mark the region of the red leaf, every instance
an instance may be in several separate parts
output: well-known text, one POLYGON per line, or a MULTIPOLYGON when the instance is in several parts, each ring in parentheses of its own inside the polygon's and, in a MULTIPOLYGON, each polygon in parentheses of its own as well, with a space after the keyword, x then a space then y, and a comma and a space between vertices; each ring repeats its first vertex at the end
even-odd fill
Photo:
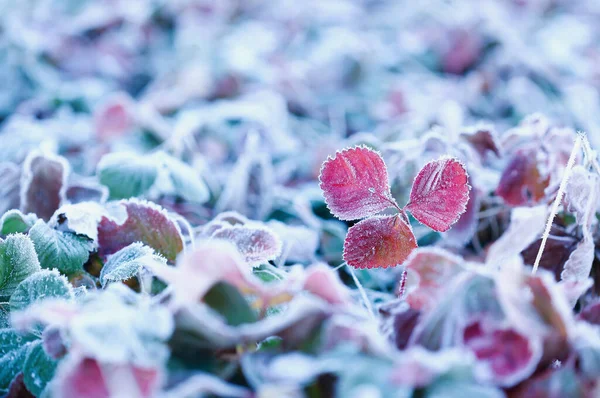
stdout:
POLYGON ((111 219, 104 216, 98 225, 98 254, 104 258, 135 242, 141 242, 151 247, 168 260, 174 262, 178 253, 183 250, 183 240, 178 226, 169 218, 164 210, 157 205, 132 199, 119 202, 119 205, 125 207, 126 217, 120 224, 119 220, 111 219))
POLYGON ((525 379, 533 373, 542 355, 542 346, 538 340, 528 338, 514 329, 498 327, 488 320, 480 319, 468 324, 463 331, 463 339, 465 346, 470 349, 484 366, 480 375, 483 380, 503 386, 512 386, 525 379))
POLYGON ((550 180, 550 176, 543 176, 538 166, 537 151, 533 149, 525 151, 523 150, 517 152, 506 167, 502 175, 498 186, 496 190, 496 194, 504 199, 507 204, 514 206, 532 205, 541 201, 544 197, 544 191, 548 187, 550 180))
POLYGON ((365 147, 356 147, 337 152, 333 158, 328 158, 323 164, 319 178, 320 186, 323 191, 326 203, 332 213, 341 220, 351 220, 360 219, 377 213, 391 206, 397 206, 391 195, 387 171, 384 161, 378 153, 365 147))
POLYGON ((439 232, 445 232, 454 224, 465 210, 469 197, 468 175, 464 166, 457 158, 440 158, 425 165, 415 178, 410 196, 410 200, 406 207, 417 220, 435 230, 439 232))
POLYGON ((410 225, 399 215, 394 216, 375 216, 362 221, 351 227, 345 239, 343 257, 348 264, 356 268, 384 268, 401 264, 417 246, 416 240, 410 225))

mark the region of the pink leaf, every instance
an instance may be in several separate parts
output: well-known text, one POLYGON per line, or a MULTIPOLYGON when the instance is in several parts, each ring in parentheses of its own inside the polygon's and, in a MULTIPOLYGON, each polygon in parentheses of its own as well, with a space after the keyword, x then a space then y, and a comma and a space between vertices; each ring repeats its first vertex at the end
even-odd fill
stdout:
POLYGON ((107 398, 118 392, 127 396, 148 397, 154 396, 160 381, 160 374, 158 370, 153 368, 142 368, 127 364, 102 364, 91 358, 74 358, 62 365, 57 376, 57 387, 59 396, 72 397, 107 398))
POLYGON ((356 268, 384 268, 401 264, 417 246, 416 240, 410 225, 399 215, 394 216, 376 216, 363 220, 350 228, 345 239, 343 257, 348 264, 356 268))
POLYGON ((337 152, 333 158, 328 158, 323 164, 319 178, 320 186, 323 191, 326 203, 332 213, 342 220, 349 220, 360 219, 377 213, 391 206, 397 206, 391 195, 387 171, 384 161, 378 153, 365 147, 356 147, 337 152))
POLYGON ((349 298, 350 298, 348 289, 342 282, 337 274, 325 264, 321 263, 310 265, 307 270, 307 274, 304 283, 303 289, 310 292, 315 295, 320 297, 331 304, 343 304, 349 302, 349 298))
POLYGON ((488 319, 480 319, 468 324, 463 331, 463 339, 465 346, 473 352, 482 365, 479 376, 482 381, 491 382, 503 386, 512 386, 525 379, 533 373, 542 355, 542 345, 538 339, 528 338, 514 329, 497 327, 488 319))
POLYGON ((465 210, 469 197, 468 175, 464 166, 460 161, 454 158, 440 158, 425 165, 415 178, 410 196, 410 200, 406 207, 417 220, 435 230, 439 232, 445 232, 454 224, 465 210))
POLYGON ((47 221, 51 218, 53 214, 62 204, 65 197, 67 175, 69 174, 69 165, 65 158, 57 156, 50 156, 39 153, 31 153, 25 161, 21 178, 21 210, 25 213, 34 213, 39 217, 47 221))
POLYGON ((424 247, 414 250, 405 262, 407 273, 405 292, 406 290, 406 300, 412 309, 419 310, 427 310, 432 308, 446 295, 445 287, 453 277, 464 271, 464 269, 461 265, 462 259, 442 249, 424 247))
POLYGON ((102 104, 95 109, 94 114, 94 125, 98 139, 101 141, 108 141, 114 138, 122 136, 129 130, 133 128, 135 124, 134 113, 134 104, 132 99, 127 94, 119 93, 109 98, 102 104))
POLYGON ((267 262, 274 259, 281 254, 282 243, 276 234, 268 228, 261 226, 237 225, 229 227, 223 227, 219 229, 212 234, 212 238, 223 239, 234 243, 238 250, 249 265, 256 266, 267 262))
POLYGON ((184 246, 180 230, 175 222, 171 220, 163 209, 153 203, 134 200, 121 201, 118 205, 126 210, 126 216, 123 222, 104 216, 98 225, 98 241, 99 245, 98 252, 104 258, 135 242, 141 242, 151 247, 168 260, 174 262, 178 253, 182 251, 184 246))

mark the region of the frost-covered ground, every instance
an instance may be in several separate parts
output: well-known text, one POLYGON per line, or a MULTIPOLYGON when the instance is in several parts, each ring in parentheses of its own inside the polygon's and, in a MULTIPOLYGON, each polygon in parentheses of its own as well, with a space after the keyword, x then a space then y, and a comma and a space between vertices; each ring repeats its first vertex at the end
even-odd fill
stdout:
POLYGON ((600 2, 593 0, 302 0, 0 0, 0 393, 13 397, 366 397, 600 397, 600 260, 597 254, 600 169, 595 151, 600 145, 600 2))

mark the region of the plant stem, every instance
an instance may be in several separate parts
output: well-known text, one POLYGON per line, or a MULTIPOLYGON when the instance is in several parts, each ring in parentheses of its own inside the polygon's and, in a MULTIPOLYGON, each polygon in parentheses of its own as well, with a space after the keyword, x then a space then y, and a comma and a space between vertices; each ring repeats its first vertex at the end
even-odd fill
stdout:
POLYGON ((345 263, 349 272, 352 277, 355 284, 360 293, 364 303, 366 307, 370 313, 373 318, 376 318, 375 313, 369 300, 365 290, 361 283, 358 279, 352 267, 345 263))
POLYGON ((556 197, 552 206, 551 213, 547 221, 545 229, 543 234, 542 241, 533 266, 532 274, 535 274, 538 268, 552 225, 554 219, 558 211, 558 208, 562 200, 568 180, 578 152, 579 152, 581 145, 584 140, 587 141, 583 133, 578 133, 563 175, 556 197))

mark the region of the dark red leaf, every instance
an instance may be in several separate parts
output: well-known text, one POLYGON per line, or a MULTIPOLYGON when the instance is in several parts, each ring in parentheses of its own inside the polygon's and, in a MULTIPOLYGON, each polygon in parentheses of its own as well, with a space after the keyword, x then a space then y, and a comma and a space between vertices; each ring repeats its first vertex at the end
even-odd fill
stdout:
POLYGON ((348 264, 356 268, 385 268, 402 264, 417 245, 411 226, 399 215, 394 216, 376 216, 363 220, 350 228, 345 239, 343 257, 348 264))
POLYGON ((594 301, 583 308, 578 317, 580 319, 595 325, 600 325, 600 301, 594 301))
POLYGON ((550 180, 550 176, 543 175, 538 164, 537 154, 537 150, 533 149, 531 150, 523 150, 516 152, 502 174, 499 184, 496 190, 496 194, 504 199, 507 204, 514 206, 532 205, 541 201, 544 197, 544 191, 548 187, 550 180))
POLYGON ((456 222, 460 216, 465 211, 469 196, 470 187, 468 183, 468 177, 465 167, 457 158, 440 158, 425 165, 415 178, 410 196, 410 200, 406 207, 417 220, 435 230, 439 232, 446 232, 452 224, 456 222))
POLYGON ((181 233, 175 222, 171 220, 163 209, 156 205, 149 202, 145 202, 131 199, 119 202, 119 205, 124 207, 126 211, 126 217, 124 221, 103 217, 98 226, 98 254, 104 258, 135 242, 141 242, 153 248, 168 260, 174 262, 178 254, 182 251, 184 246, 181 233))
POLYGON ((332 213, 337 217, 343 220, 351 220, 360 219, 377 213, 391 206, 395 206, 395 202, 391 195, 387 171, 384 161, 378 153, 366 147, 354 147, 339 152, 332 158, 328 158, 323 164, 319 178, 320 186, 323 191, 326 203, 332 213))
POLYGON ((68 162, 64 158, 57 156, 50 156, 39 153, 31 153, 25 161, 21 181, 21 209, 23 213, 34 213, 39 217, 47 221, 51 218, 53 214, 60 206, 64 200, 66 187, 66 179, 69 172, 69 167, 68 162))

